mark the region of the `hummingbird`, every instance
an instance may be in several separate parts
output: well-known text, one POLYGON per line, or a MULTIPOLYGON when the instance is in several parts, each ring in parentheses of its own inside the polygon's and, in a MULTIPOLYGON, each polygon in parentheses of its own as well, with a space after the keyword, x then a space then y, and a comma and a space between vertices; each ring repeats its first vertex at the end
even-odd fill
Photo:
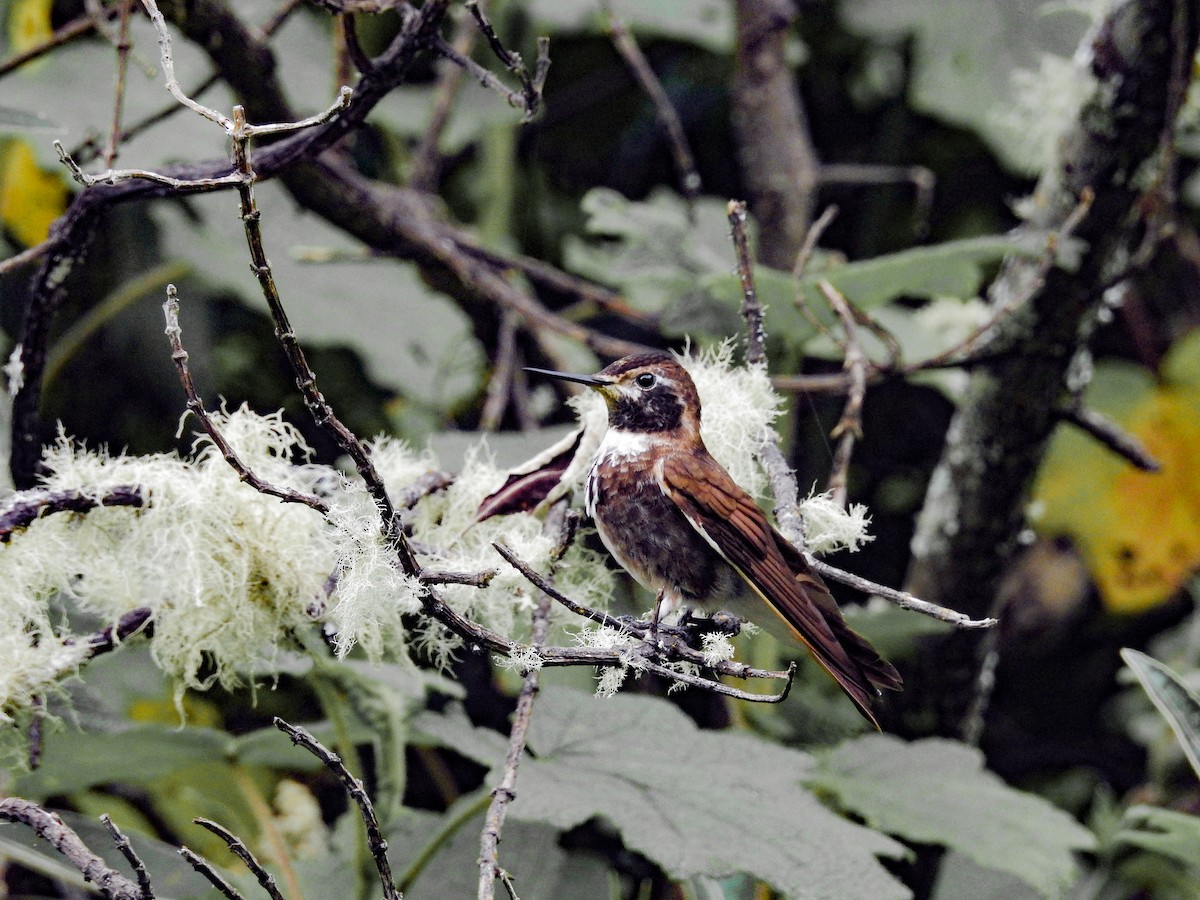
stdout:
POLYGON ((801 552, 771 525, 755 501, 710 454, 700 434, 701 404, 693 380, 681 364, 664 352, 628 355, 591 376, 529 367, 527 371, 588 386, 603 396, 608 408, 608 427, 595 454, 585 484, 585 506, 606 549, 633 578, 656 595, 655 619, 681 609, 714 610, 718 604, 740 616, 758 600, 770 612, 757 623, 782 642, 803 645, 874 725, 879 727, 870 705, 883 688, 899 690, 903 683, 897 671, 862 637, 849 628, 829 590, 801 552))

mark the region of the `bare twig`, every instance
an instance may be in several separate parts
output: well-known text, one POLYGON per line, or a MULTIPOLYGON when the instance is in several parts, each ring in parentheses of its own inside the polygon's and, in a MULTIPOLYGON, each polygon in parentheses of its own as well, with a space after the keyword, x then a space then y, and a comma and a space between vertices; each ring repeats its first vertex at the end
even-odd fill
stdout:
POLYGON ((520 54, 505 48, 477 0, 467 0, 465 6, 475 19, 480 30, 492 51, 500 61, 517 79, 521 85, 525 113, 522 121, 528 122, 536 115, 541 102, 542 92, 550 64, 548 38, 540 37, 537 42, 538 53, 534 71, 531 76, 520 54))
MULTIPOLYGON (((492 800, 486 815, 480 841, 480 875, 477 900, 491 900, 494 896, 494 882, 503 871, 499 864, 498 849, 509 803, 517 796, 515 788, 520 761, 525 752, 526 738, 534 700, 539 689, 539 668, 534 666, 526 674, 516 705, 503 770, 499 784, 492 790, 492 800)), ((548 594, 542 593, 537 602, 532 619, 531 644, 535 650, 543 646, 547 637, 551 599, 548 594)))
POLYGON ((291 725, 278 716, 272 720, 275 726, 289 736, 294 744, 301 746, 315 756, 337 777, 346 792, 358 807, 366 829, 369 848, 380 878, 385 900, 403 900, 396 887, 387 855, 387 843, 383 836, 371 801, 361 781, 351 774, 339 756, 326 748, 309 733, 305 729, 291 725))
POLYGON ((116 84, 114 92, 113 116, 108 140, 103 154, 105 168, 111 169, 117 156, 121 130, 121 120, 124 101, 126 76, 131 45, 129 41, 129 20, 132 12, 133 0, 120 0, 120 21, 116 44, 117 60, 116 84))
POLYGON ((517 334, 517 316, 506 310, 501 316, 496 355, 493 371, 488 383, 484 402, 480 417, 479 430, 486 432, 495 431, 499 426, 512 396, 515 376, 518 370, 516 338, 517 334))
POLYGON ((432 43, 433 49, 451 62, 459 67, 486 88, 495 92, 505 99, 513 108, 523 108, 526 101, 524 91, 510 89, 500 78, 464 53, 459 52, 458 48, 438 36, 432 43))
POLYGON ((457 584, 483 588, 490 584, 498 573, 494 568, 475 573, 444 571, 431 571, 427 569, 420 574, 420 580, 423 584, 432 585, 457 584))
MULTIPOLYGON (((454 64, 442 66, 432 102, 429 121, 412 155, 409 184, 415 190, 434 191, 442 168, 442 157, 439 147, 440 141, 450 117, 454 102, 460 91, 467 70, 464 66, 454 64)), ((479 32, 473 21, 464 17, 457 22, 453 39, 450 44, 451 49, 461 57, 469 58, 479 32)))
POLYGON ((821 238, 838 214, 840 208, 831 204, 825 208, 821 214, 806 231, 805 236, 792 269, 793 278, 798 282, 804 275, 810 260, 818 245, 821 238))
MULTIPOLYGON (((663 635, 662 648, 657 648, 645 640, 651 632, 651 623, 627 618, 618 618, 578 603, 557 589, 552 583, 522 560, 505 544, 493 543, 497 552, 539 590, 577 615, 595 622, 599 625, 643 639, 644 643, 634 656, 606 651, 576 650, 594 665, 630 664, 637 668, 650 668, 653 657, 661 650, 670 658, 710 668, 716 673, 741 679, 758 678, 783 680, 790 677, 790 673, 758 669, 728 660, 712 666, 700 653, 673 636, 663 635)), ((720 683, 701 679, 687 679, 677 672, 657 666, 650 670, 660 675, 719 693, 728 693, 720 683)), ((540 648, 538 654, 545 665, 575 664, 564 660, 572 658, 571 649, 564 655, 561 648, 540 648)), ((765 702, 776 702, 778 698, 738 692, 728 695, 765 702)))
POLYGON ((1153 473, 1161 470, 1161 465, 1136 437, 1099 412, 1084 406, 1081 399, 1075 398, 1071 404, 1057 411, 1062 420, 1079 428, 1116 454, 1124 458, 1140 470, 1153 473))
POLYGON ((140 486, 130 485, 110 489, 101 494, 91 493, 77 489, 66 489, 53 491, 37 490, 22 492, 12 498, 9 506, 0 513, 0 543, 10 542, 17 531, 27 527, 39 518, 59 512, 86 512, 99 507, 140 507, 145 505, 145 496, 140 486))
MULTIPOLYGON (((794 474, 780 449, 778 435, 768 427, 764 432, 758 451, 759 461, 768 477, 775 500, 774 513, 781 534, 807 556, 819 574, 884 598, 903 608, 923 613, 963 628, 989 627, 997 622, 993 619, 973 620, 954 611, 921 600, 911 595, 862 578, 811 558, 805 548, 804 523, 799 508, 799 493, 794 474)), ((738 248, 739 270, 743 286, 743 316, 747 323, 748 345, 759 347, 759 362, 765 365, 765 352, 761 335, 761 305, 754 290, 748 252, 738 248)), ((839 301, 848 318, 843 319, 849 336, 856 324, 851 307, 835 290, 836 299, 825 294, 837 310, 839 301)), ((739 246, 739 231, 743 241, 745 232, 735 224, 736 202, 730 202, 730 218, 735 248, 739 246)), ((849 427, 853 428, 857 411, 848 403, 851 416, 849 427)), ((744 203, 740 211, 744 220, 744 203)), ((865 391, 865 378, 860 382, 865 391)), ((861 409, 861 397, 856 404, 861 409)), ((747 362, 751 362, 748 351, 747 362)), ((865 373, 865 366, 859 365, 865 373)))
POLYGON ((36 261, 48 252, 52 246, 51 242, 47 240, 26 249, 0 262, 0 275, 4 275, 21 267, 36 261))
POLYGON ((746 204, 742 201, 731 200, 728 205, 727 211, 737 262, 737 269, 743 293, 742 314, 747 326, 747 344, 746 361, 749 366, 766 365, 765 332, 763 324, 763 309, 755 288, 747 228, 746 204))
POLYGON ((207 860, 184 845, 178 849, 179 854, 198 872, 206 879, 224 896, 230 900, 245 900, 245 898, 222 877, 207 860))
POLYGON ((690 215, 694 217, 694 205, 702 190, 701 179, 679 115, 661 83, 623 19, 613 10, 611 0, 603 0, 602 6, 608 22, 608 31, 615 48, 652 102, 659 122, 665 131, 682 193, 688 202, 690 215))
MULTIPOLYGON (((28 63, 57 48, 97 29, 101 23, 97 18, 89 13, 72 20, 59 28, 46 40, 0 62, 0 77, 28 63)), ((116 17, 120 11, 119 6, 116 4, 101 8, 105 20, 116 17)))
POLYGON ((838 441, 834 455, 828 487, 835 502, 844 507, 847 501, 847 483, 849 468, 856 440, 862 436, 862 413, 866 392, 869 361, 858 339, 857 323, 850 305, 837 289, 823 279, 819 284, 819 289, 841 320, 845 333, 843 369, 849 374, 850 386, 842 414, 830 436, 838 441))
POLYGON ((431 470, 418 478, 398 493, 394 501, 397 509, 406 511, 412 509, 422 499, 432 494, 445 489, 454 481, 454 476, 447 472, 436 470, 431 470))
POLYGON ((128 838, 112 821, 108 814, 102 814, 99 819, 111 836, 119 852, 123 855, 134 871, 141 891, 141 900, 154 900, 154 895, 149 874, 144 863, 133 848, 128 838))
POLYGON ((179 322, 179 304, 174 285, 167 285, 167 299, 163 305, 166 322, 165 332, 171 344, 172 356, 187 398, 187 408, 196 418, 207 435, 242 481, 262 493, 277 497, 283 501, 303 504, 324 515, 328 514, 328 505, 317 497, 288 488, 277 487, 260 478, 243 462, 206 411, 203 402, 196 391, 188 364, 188 354, 182 344, 182 332, 179 322))
POLYGON ((242 840, 219 824, 206 818, 196 817, 193 821, 221 838, 229 848, 247 867, 254 874, 260 885, 273 900, 285 900, 273 877, 267 872, 242 840))
POLYGON ((107 866, 103 859, 89 849, 74 831, 65 824, 59 816, 30 801, 19 798, 11 797, 0 800, 0 821, 24 824, 45 840, 81 872, 85 880, 94 883, 103 895, 111 900, 143 900, 144 895, 141 887, 107 866))
POLYGON ((914 611, 962 629, 981 629, 994 627, 999 621, 993 617, 975 619, 951 609, 922 600, 905 591, 890 588, 851 573, 810 556, 807 560, 823 578, 841 583, 872 596, 877 596, 903 609, 914 611))

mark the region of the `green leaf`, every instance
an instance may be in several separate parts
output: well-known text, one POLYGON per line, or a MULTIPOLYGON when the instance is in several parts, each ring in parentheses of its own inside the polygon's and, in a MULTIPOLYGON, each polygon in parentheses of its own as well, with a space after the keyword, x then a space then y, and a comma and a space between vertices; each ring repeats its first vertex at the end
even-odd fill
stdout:
POLYGON ((883 868, 877 857, 901 858, 905 849, 888 837, 845 820, 824 806, 798 782, 815 765, 809 755, 774 745, 743 733, 701 731, 675 706, 658 699, 624 694, 602 702, 578 691, 546 688, 536 704, 529 732, 529 755, 523 759, 509 819, 548 823, 565 830, 599 816, 618 830, 626 846, 651 858, 676 880, 745 872, 769 883, 789 897, 897 898, 910 893, 883 868))
POLYGON ((1200 817, 1172 810, 1144 805, 1135 805, 1126 810, 1121 829, 1115 837, 1116 842, 1121 843, 1167 857, 1200 874, 1200 817))
POLYGON ((1143 653, 1129 648, 1121 649, 1122 658, 1134 674, 1155 706, 1170 725, 1195 772, 1200 778, 1200 699, 1176 673, 1162 663, 1143 653))
POLYGON ((998 113, 1020 103, 1022 107, 1043 106, 1041 117, 1048 121, 1030 125, 1045 130, 1065 123, 1061 114, 1057 123, 1051 120, 1056 110, 1053 98, 1041 98, 1013 81, 1015 71, 1035 69, 1045 55, 1070 59, 1089 24, 1081 4, 1047 3, 1043 0, 1006 0, 1000 3, 947 3, 942 0, 849 0, 838 7, 849 29, 895 45, 905 41, 905 54, 912 57, 912 71, 902 89, 913 108, 977 130, 1012 167, 1026 172, 1040 162, 1030 151, 1029 135, 1010 125, 1006 128, 998 113))
MULTIPOLYGON (((564 850, 559 844, 557 830, 540 823, 520 822, 509 818, 504 827, 499 855, 500 866, 512 876, 518 896, 524 900, 560 900, 564 898, 604 898, 609 896, 607 867, 598 856, 585 852, 564 850)), ((480 835, 484 819, 482 813, 466 820, 422 868, 404 895, 416 898, 455 898, 476 896, 479 878, 480 835)), ((407 809, 408 817, 386 836, 393 849, 394 872, 404 872, 429 836, 441 828, 446 815, 453 815, 453 810, 442 816, 407 809)), ((497 885, 496 896, 507 896, 506 892, 497 885)))
POLYGON ((1010 254, 1037 257, 1045 251, 1045 240, 999 235, 951 241, 927 247, 919 247, 808 274, 799 282, 808 301, 817 309, 827 306, 818 287, 820 280, 828 281, 860 308, 873 308, 898 297, 934 298, 939 297, 970 297, 978 291, 985 273, 983 267, 997 263, 1010 254))
POLYGON ((1074 851, 1090 849, 1095 836, 1067 814, 1041 798, 1015 790, 984 769, 982 753, 961 743, 934 738, 908 743, 887 735, 870 735, 844 743, 826 753, 809 783, 833 794, 843 808, 860 816, 870 825, 914 842, 942 845, 965 854, 980 865, 1015 875, 1046 896, 1058 896, 1075 874, 1074 851))
POLYGON ((231 746, 229 736, 220 730, 198 727, 177 727, 151 723, 133 725, 116 733, 86 733, 71 731, 51 735, 46 739, 41 766, 17 779, 12 793, 36 799, 52 795, 75 793, 101 783, 126 782, 138 784, 170 774, 189 766, 224 761, 231 746))

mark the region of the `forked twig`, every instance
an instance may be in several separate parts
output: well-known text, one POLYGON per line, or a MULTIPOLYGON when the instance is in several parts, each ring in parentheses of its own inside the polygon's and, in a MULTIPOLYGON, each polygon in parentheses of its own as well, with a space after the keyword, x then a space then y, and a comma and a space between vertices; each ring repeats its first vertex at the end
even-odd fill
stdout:
POLYGON ((316 757, 336 776, 346 792, 357 805, 367 833, 368 845, 380 879, 385 900, 403 900, 395 884, 387 854, 388 845, 383 835, 371 801, 361 781, 351 774, 340 757, 325 747, 303 728, 293 726, 279 717, 275 717, 272 724, 290 737, 293 743, 306 749, 316 757))
POLYGON ((274 879, 264 868, 242 840, 219 824, 211 820, 201 817, 196 817, 193 821, 221 838, 229 848, 247 867, 254 874, 260 885, 273 900, 285 900, 278 888, 274 879))

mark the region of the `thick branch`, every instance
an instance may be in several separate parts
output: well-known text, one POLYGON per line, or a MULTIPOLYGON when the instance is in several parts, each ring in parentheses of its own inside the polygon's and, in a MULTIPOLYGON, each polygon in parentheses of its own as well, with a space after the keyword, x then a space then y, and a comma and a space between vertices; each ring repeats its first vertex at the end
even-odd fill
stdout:
MULTIPOLYGON (((910 590, 934 602, 951 603, 971 615, 985 614, 1016 548, 1027 494, 1055 422, 1070 362, 1092 331, 1104 288, 1124 269, 1145 237, 1137 213, 1136 171, 1160 151, 1159 141, 1174 118, 1178 59, 1191 59, 1196 44, 1197 1, 1186 0, 1186 28, 1172 28, 1177 0, 1138 0, 1118 6, 1097 31, 1089 51, 1099 86, 1060 145, 1059 159, 1040 179, 1027 231, 1057 231, 1073 212, 1081 195, 1093 190, 1095 199, 1074 233, 1088 243, 1077 272, 1051 271, 1034 296, 998 324, 986 357, 974 370, 960 410, 951 425, 941 459, 933 475, 913 544, 914 558, 909 577, 910 590)), ((1038 275, 1038 260, 1011 259, 990 288, 990 300, 1001 308, 1038 275)))
POLYGON ((0 801, 0 821, 25 824, 52 846, 83 874, 85 880, 94 883, 104 896, 113 900, 142 900, 143 894, 140 886, 108 867, 103 859, 89 849, 74 831, 62 822, 60 817, 30 801, 18 798, 7 798, 0 801))

